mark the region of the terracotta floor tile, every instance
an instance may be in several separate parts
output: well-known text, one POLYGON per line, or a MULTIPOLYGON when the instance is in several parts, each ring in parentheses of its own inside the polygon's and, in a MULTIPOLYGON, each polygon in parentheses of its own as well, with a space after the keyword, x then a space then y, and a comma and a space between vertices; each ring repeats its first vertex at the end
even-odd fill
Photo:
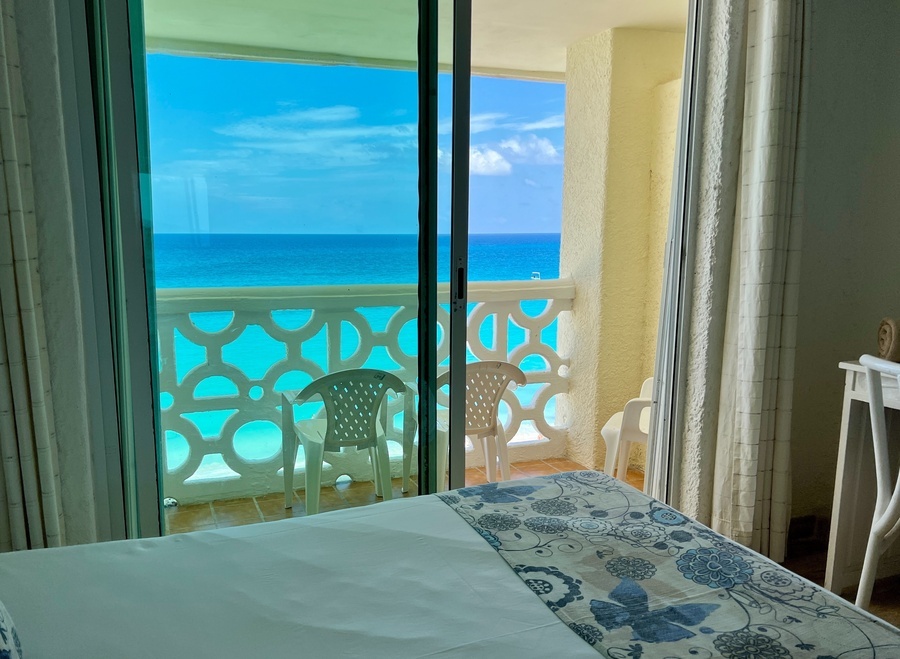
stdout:
POLYGON ((275 492, 271 493, 262 495, 258 495, 254 497, 258 503, 262 501, 281 501, 283 504, 284 498, 284 492, 275 492))
POLYGON ((263 514, 263 520, 265 522, 276 521, 284 519, 288 519, 307 516, 305 508, 302 504, 295 504, 293 508, 289 509, 285 509, 282 507, 281 509, 270 514, 263 514))
POLYGON ((488 482, 484 473, 480 469, 474 468, 466 469, 465 478, 465 482, 466 486, 472 486, 484 484, 488 482))
POLYGON ((247 525, 261 523, 265 520, 260 517, 256 519, 249 518, 243 519, 225 519, 217 523, 216 528, 221 529, 247 525))
MULTIPOLYGON (((322 502, 326 501, 339 502, 344 500, 342 494, 336 490, 333 486, 326 486, 321 488, 319 497, 322 502)), ((299 489, 294 492, 300 500, 304 502, 306 501, 306 494, 305 490, 299 489)))
POLYGON ((633 469, 629 469, 626 475, 625 482, 635 488, 643 491, 644 481, 644 473, 633 469))
POLYGON ((279 494, 276 498, 262 497, 256 497, 256 503, 263 518, 267 520, 274 519, 281 519, 305 515, 305 508, 303 503, 295 494, 293 500, 293 509, 284 509, 284 498, 283 494, 279 494))
POLYGON ((587 469, 582 465, 566 458, 551 458, 544 460, 547 464, 561 472, 576 471, 581 471, 587 469))
MULTIPOLYGON (((333 510, 337 510, 346 508, 350 506, 345 498, 333 487, 323 487, 320 493, 319 512, 325 512, 333 510)), ((304 491, 300 490, 297 494, 305 506, 306 500, 306 496, 304 491)))
POLYGON ((526 462, 513 463, 511 466, 511 478, 517 478, 516 471, 529 478, 534 477, 558 473, 556 469, 543 461, 530 461, 526 462))
POLYGON ((167 524, 166 529, 166 535, 173 535, 197 531, 215 529, 217 525, 211 524, 190 525, 182 527, 178 526, 172 526, 167 524))
MULTIPOLYGON (((374 487, 371 483, 368 489, 358 489, 346 491, 342 493, 343 498, 345 502, 354 506, 375 503, 382 500, 376 496, 374 487)), ((399 496, 399 487, 397 493, 399 496)))
POLYGON ((543 460, 532 460, 528 461, 513 462, 512 465, 521 470, 526 470, 531 468, 543 470, 546 470, 547 466, 547 462, 543 460))
POLYGON ((262 517, 256 504, 252 498, 242 499, 213 502, 212 506, 216 524, 221 527, 223 525, 236 525, 237 522, 245 522, 262 521, 262 517))
POLYGON ((184 528, 196 526, 211 525, 215 523, 211 507, 209 503, 195 504, 175 507, 166 511, 165 519, 168 526, 184 528))

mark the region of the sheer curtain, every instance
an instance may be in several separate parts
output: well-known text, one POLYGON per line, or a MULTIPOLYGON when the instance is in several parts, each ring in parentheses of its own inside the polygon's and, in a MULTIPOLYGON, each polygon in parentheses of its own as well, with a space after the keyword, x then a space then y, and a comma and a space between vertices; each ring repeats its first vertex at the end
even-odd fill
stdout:
POLYGON ((690 168, 699 181, 691 221, 695 228, 694 248, 689 265, 688 346, 680 374, 682 391, 681 415, 672 439, 676 463, 672 476, 672 503, 722 533, 777 560, 783 560, 790 512, 790 428, 801 235, 804 57, 808 42, 808 3, 804 0, 711 0, 706 4, 700 71, 704 79, 696 98, 703 111, 700 154, 690 168))
MULTIPOLYGON (((0 0, 0 171, 0 328, 0 534, 0 551, 62 545, 67 541, 60 482, 58 439, 50 384, 51 360, 48 351, 38 254, 39 228, 35 202, 31 123, 26 109, 15 2, 0 0)), ((77 431, 78 424, 71 418, 68 435, 72 447, 81 443, 84 454, 87 433, 77 431)), ((55 234, 50 254, 60 258, 66 247, 66 235, 55 234)), ((59 178, 52 182, 53 195, 65 194, 66 181, 59 178)), ((79 497, 73 507, 91 509, 89 497, 79 497)), ((56 226, 58 218, 42 218, 45 226, 56 226)), ((74 359, 61 354, 67 371, 74 359)), ((61 126, 62 116, 56 107, 55 126, 61 126)), ((43 51, 39 57, 53 59, 56 53, 43 51)), ((79 330, 68 324, 69 335, 79 330)), ((77 304, 70 293, 68 306, 77 304)), ((83 479, 90 476, 81 470, 83 479)))

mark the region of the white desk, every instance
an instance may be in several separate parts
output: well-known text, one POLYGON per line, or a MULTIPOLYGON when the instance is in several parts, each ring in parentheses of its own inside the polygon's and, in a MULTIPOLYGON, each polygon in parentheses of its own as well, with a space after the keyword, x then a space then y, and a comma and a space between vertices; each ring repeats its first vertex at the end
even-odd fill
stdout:
MULTIPOLYGON (((856 360, 839 364, 846 374, 840 440, 825 580, 825 588, 839 595, 844 589, 858 584, 860 576, 873 514, 876 494, 874 460, 868 404, 868 391, 865 369, 856 360)), ((900 543, 896 543, 879 561, 878 577, 900 574, 900 543)), ((896 379, 883 377, 885 407, 900 411, 900 393, 896 379)), ((888 433, 892 441, 891 454, 894 465, 900 452, 900 418, 895 414, 890 414, 888 420, 888 433)))

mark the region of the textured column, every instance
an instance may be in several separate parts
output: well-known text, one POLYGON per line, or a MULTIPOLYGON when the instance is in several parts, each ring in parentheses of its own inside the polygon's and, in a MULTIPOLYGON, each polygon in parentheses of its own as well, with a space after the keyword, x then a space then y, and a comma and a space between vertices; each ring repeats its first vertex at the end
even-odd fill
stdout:
POLYGON ((580 41, 568 49, 564 194, 561 254, 561 276, 576 280, 576 297, 572 315, 560 321, 560 350, 571 357, 570 393, 560 405, 561 419, 569 426, 569 456, 592 468, 601 465, 606 451, 599 431, 608 418, 639 392, 642 380, 650 375, 653 362, 648 336, 654 336, 658 315, 662 247, 659 243, 665 240, 658 215, 659 176, 672 174, 651 170, 660 162, 657 121, 672 125, 674 120, 666 113, 677 112, 677 103, 670 103, 671 90, 658 90, 659 86, 680 78, 683 56, 684 34, 646 30, 613 29, 580 41))

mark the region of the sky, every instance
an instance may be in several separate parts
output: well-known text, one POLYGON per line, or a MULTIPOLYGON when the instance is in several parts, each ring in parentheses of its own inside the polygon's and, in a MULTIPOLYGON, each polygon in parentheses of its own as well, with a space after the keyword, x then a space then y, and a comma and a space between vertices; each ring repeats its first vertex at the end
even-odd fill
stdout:
MULTIPOLYGON (((415 233, 417 229, 417 81, 415 72, 356 67, 230 60, 151 54, 147 61, 154 231, 161 233, 415 233)), ((561 215, 564 84, 472 77, 470 173, 470 233, 559 233, 561 215)), ((448 233, 450 212, 451 76, 439 75, 439 232, 448 233)))

